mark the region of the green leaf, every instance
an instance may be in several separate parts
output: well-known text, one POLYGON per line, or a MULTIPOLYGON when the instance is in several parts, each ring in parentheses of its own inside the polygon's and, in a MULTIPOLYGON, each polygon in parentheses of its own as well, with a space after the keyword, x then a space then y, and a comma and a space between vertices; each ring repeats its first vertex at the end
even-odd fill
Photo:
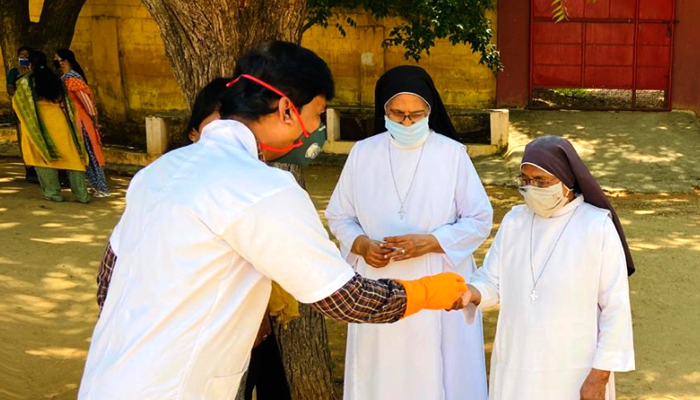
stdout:
POLYGON ((568 12, 564 0, 553 0, 552 5, 552 18, 558 23, 563 21, 568 20, 568 12))
MULTIPOLYGON (((307 27, 316 24, 322 25, 339 10, 349 11, 361 9, 377 18, 400 17, 400 22, 392 28, 382 44, 384 47, 395 46, 402 46, 404 50, 404 58, 419 61, 423 55, 429 55, 437 40, 446 40, 453 45, 462 44, 469 45, 473 52, 480 54, 479 63, 485 65, 496 73, 503 69, 499 53, 493 41, 494 35, 491 22, 487 16, 487 12, 495 10, 495 0, 307 0, 309 11, 307 19, 307 27)), ((344 25, 356 27, 357 23, 346 17, 342 20, 344 25)), ((341 33, 345 32, 342 24, 337 22, 336 27, 341 33)))

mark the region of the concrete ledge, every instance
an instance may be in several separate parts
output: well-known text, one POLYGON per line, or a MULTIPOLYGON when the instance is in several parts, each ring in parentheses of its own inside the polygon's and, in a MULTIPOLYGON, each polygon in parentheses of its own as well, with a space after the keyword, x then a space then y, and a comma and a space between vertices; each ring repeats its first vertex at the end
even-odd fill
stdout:
MULTIPOLYGON (((164 145, 167 141, 167 126, 162 117, 157 115, 147 120, 147 124, 150 128, 151 133, 148 137, 149 151, 143 152, 120 147, 104 146, 103 151, 108 168, 112 170, 137 170, 150 164, 158 158, 164 150, 164 145)), ((477 144, 466 144, 467 151, 470 157, 492 156, 500 153, 508 143, 507 129, 505 135, 503 132, 508 125, 508 110, 491 110, 492 128, 492 144, 487 145, 477 144)), ((348 155, 355 142, 339 140, 340 136, 339 114, 337 110, 328 109, 327 120, 329 139, 325 144, 323 150, 327 155, 348 155)), ((16 147, 17 137, 15 126, 0 126, 0 145, 6 145, 8 151, 3 151, 3 155, 15 156, 15 151, 8 153, 16 147)))
POLYGON ((17 134, 15 126, 11 125, 9 126, 0 126, 0 144, 17 143, 17 134))
POLYGON ((342 141, 326 141, 323 147, 323 152, 331 154, 340 154, 347 155, 350 151, 356 142, 352 141, 342 141))
MULTIPOLYGON (((502 149, 496 145, 470 144, 466 144, 467 152, 471 158, 496 155, 500 153, 502 149)), ((350 151, 356 142, 350 141, 327 141, 322 149, 324 153, 336 155, 348 155, 350 151)))
POLYGON ((128 165, 141 167, 145 167, 157 159, 160 155, 151 154, 120 148, 106 146, 102 148, 106 164, 119 165, 128 165))
POLYGON ((466 144, 467 150, 468 155, 472 158, 490 156, 500 154, 502 149, 499 146, 495 145, 470 144, 466 144))
MULTIPOLYGON (((149 154, 134 150, 119 147, 103 146, 103 152, 106 164, 117 165, 126 165, 140 167, 144 167, 156 160, 162 154, 149 154)), ((6 147, 11 147, 15 150, 17 139, 16 128, 13 126, 0 126, 0 145, 11 145, 6 147)), ((19 156, 19 151, 10 151, 8 148, 8 151, 4 151, 2 155, 9 156, 19 156)))
MULTIPOLYGON (((466 110, 461 112, 466 113, 488 113, 490 117, 490 144, 465 144, 468 153, 470 157, 477 157, 497 155, 507 150, 509 143, 509 110, 505 109, 494 109, 490 110, 466 110)), ((340 114, 342 110, 351 109, 347 107, 340 107, 336 108, 328 108, 326 114, 326 122, 328 139, 323 148, 324 153, 335 155, 348 155, 355 142, 339 140, 341 136, 340 129, 340 114)))

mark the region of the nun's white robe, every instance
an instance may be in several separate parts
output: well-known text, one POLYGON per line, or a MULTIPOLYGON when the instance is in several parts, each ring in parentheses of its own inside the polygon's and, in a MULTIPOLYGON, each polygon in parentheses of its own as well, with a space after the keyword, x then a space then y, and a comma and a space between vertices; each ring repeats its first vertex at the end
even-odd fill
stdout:
MULTIPOLYGON (((583 196, 579 196, 548 219, 537 217, 524 205, 515 206, 504 218, 482 267, 471 278, 471 284, 482 293, 481 307, 490 307, 500 303, 500 311, 491 361, 489 400, 578 400, 580 388, 592 368, 609 371, 629 371, 635 369, 631 315, 626 260, 621 241, 608 211, 584 202, 583 196), (536 297, 532 302, 533 272, 537 280, 536 297), (530 270, 530 249, 531 237, 533 266, 530 270), (563 229, 570 217, 572 221, 563 229)), ((614 376, 607 388, 607 399, 615 399, 614 376)))
MULTIPOLYGON (((330 229, 340 242, 343 254, 359 273, 371 279, 388 278, 412 279, 445 271, 454 271, 468 279, 476 268, 472 255, 489 234, 492 226, 492 208, 484 189, 463 145, 444 136, 431 132, 425 141, 410 147, 399 146, 387 132, 358 142, 352 150, 326 211, 330 229), (434 234, 445 254, 430 254, 414 259, 391 263, 385 268, 377 269, 366 264, 362 258, 350 252, 354 240, 361 234, 379 240, 406 234, 434 234), (389 150, 399 192, 405 199, 405 216, 402 220, 398 213, 401 207, 392 178, 389 150), (409 192, 415 170, 415 180, 409 192)), ((469 326, 460 312, 425 311, 390 325, 349 325, 346 356, 344 399, 349 400, 485 400, 487 396, 481 319, 469 326)))

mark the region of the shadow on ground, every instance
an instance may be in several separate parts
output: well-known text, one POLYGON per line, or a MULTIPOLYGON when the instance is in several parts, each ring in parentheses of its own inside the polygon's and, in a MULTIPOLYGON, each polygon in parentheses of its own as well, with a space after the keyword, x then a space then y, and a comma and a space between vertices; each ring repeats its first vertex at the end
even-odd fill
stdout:
MULTIPOLYGON (((633 314, 637 371, 619 374, 616 378, 618 400, 700 400, 700 320, 697 316, 700 296, 696 283, 700 278, 700 190, 685 194, 631 194, 619 193, 611 198, 625 228, 637 267, 637 273, 630 279, 633 314)), ((522 203, 522 199, 515 188, 488 185, 487 190, 494 209, 494 226, 491 235, 475 254, 480 265, 504 215, 514 205, 522 203)), ((340 167, 314 167, 307 171, 307 188, 321 216, 340 173, 340 167)), ((346 325, 328 320, 329 338, 334 366, 334 378, 342 389, 346 331, 346 325)), ((484 322, 487 363, 491 352, 498 312, 490 311, 485 314, 484 322)))
MULTIPOLYGON (((17 159, 0 159, 0 298, 0 399, 75 398, 97 311, 95 300, 95 274, 109 236, 123 209, 123 194, 129 178, 113 177, 108 181, 116 196, 110 198, 94 199, 88 206, 72 201, 56 203, 43 200, 39 186, 25 182, 23 164, 17 159)), ((63 193, 66 200, 71 199, 70 190, 63 193)))
MULTIPOLYGON (((24 183, 22 167, 18 159, 0 159, 0 307, 0 399, 75 399, 97 311, 95 300, 95 275, 105 244, 124 207, 123 195, 129 178, 111 176, 109 182, 115 194, 112 198, 95 200, 86 206, 75 202, 53 203, 42 200, 38 186, 24 183)), ((700 192, 686 194, 644 194, 622 195, 612 199, 624 223, 638 268, 631 280, 637 362, 637 371, 618 375, 618 398, 622 400, 700 399, 700 320, 698 316, 700 267, 700 192)), ((340 172, 340 167, 311 167, 306 174, 310 195, 322 215, 340 172)), ((507 187, 491 186, 487 188, 495 210, 493 235, 505 212, 521 201, 517 191, 507 187)), ((345 325, 329 322, 329 334, 336 380, 342 388, 343 365, 345 348, 345 325)), ((490 312, 485 317, 486 349, 490 355, 497 312, 490 312)), ((490 240, 476 252, 478 260, 482 260, 490 240)))
POLYGON ((514 186, 514 178, 518 173, 519 165, 525 145, 534 138, 545 135, 556 135, 565 137, 573 143, 593 174, 606 190, 650 193, 657 192, 689 192, 700 185, 700 124, 697 117, 688 113, 612 112, 548 111, 510 111, 510 147, 504 158, 496 157, 475 159, 475 165, 485 183, 514 186))

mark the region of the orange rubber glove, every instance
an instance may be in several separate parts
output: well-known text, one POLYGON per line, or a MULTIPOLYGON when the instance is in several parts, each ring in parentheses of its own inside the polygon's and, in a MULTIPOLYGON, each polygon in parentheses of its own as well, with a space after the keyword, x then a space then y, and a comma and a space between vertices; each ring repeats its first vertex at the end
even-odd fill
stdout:
POLYGON ((406 311, 402 319, 414 314, 424 309, 433 310, 441 310, 450 309, 453 305, 468 289, 464 278, 458 274, 451 272, 444 272, 430 276, 426 276, 416 280, 407 280, 409 281, 398 280, 405 288, 407 296, 407 304, 406 311))

